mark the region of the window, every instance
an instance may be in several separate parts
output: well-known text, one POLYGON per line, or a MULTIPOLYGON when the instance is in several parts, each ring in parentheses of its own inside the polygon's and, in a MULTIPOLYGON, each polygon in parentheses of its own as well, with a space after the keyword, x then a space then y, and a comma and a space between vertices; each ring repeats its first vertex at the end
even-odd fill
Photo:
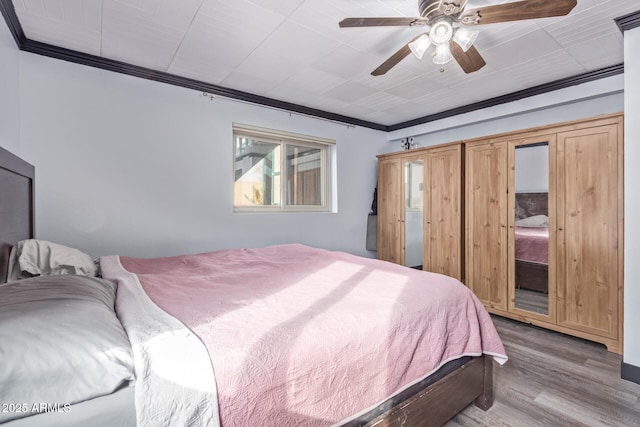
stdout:
POLYGON ((234 212, 249 211, 328 211, 329 189, 328 180, 329 150, 336 143, 331 140, 253 127, 234 123, 233 128, 234 160, 234 212))

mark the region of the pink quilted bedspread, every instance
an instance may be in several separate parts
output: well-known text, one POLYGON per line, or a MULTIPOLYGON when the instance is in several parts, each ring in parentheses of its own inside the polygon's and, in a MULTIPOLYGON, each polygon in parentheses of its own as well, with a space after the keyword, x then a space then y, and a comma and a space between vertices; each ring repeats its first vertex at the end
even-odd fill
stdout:
POLYGON ((476 297, 461 282, 446 276, 423 272, 376 260, 294 244, 255 249, 224 250, 203 254, 151 259, 120 258, 122 265, 137 276, 150 298, 161 308, 184 323, 203 341, 210 355, 218 390, 218 402, 222 426, 323 426, 336 423, 369 409, 402 388, 423 378, 448 361, 467 355, 491 354, 502 364, 506 359, 505 351, 488 314, 476 297))
POLYGON ((548 264, 549 231, 547 227, 537 227, 533 228, 525 227, 516 227, 515 234, 515 258, 519 260, 548 264))

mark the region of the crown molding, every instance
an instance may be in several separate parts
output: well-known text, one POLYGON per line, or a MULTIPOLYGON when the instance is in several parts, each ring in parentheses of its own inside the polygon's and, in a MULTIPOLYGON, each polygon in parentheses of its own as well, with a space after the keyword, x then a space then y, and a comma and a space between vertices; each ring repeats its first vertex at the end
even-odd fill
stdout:
MULTIPOLYGON (((0 0, 0 10, 19 49, 23 51, 141 78, 195 90, 218 96, 323 119, 386 132, 394 131, 506 103, 619 74, 624 73, 624 64, 619 64, 559 80, 463 106, 391 125, 385 125, 258 95, 179 76, 172 74, 72 50, 28 39, 25 34, 20 23, 11 0, 0 0)), ((615 19, 622 31, 640 26, 640 11, 615 19)))
POLYGON ((519 91, 481 101, 475 103, 407 121, 386 127, 388 132, 394 131, 443 119, 454 116, 519 100, 525 98, 530 97, 600 79, 613 76, 624 72, 624 64, 619 64, 607 67, 567 78, 561 79, 519 91))
POLYGON ((381 124, 329 112, 322 110, 258 95, 183 77, 168 73, 126 63, 31 40, 26 37, 18 18, 11 0, 0 0, 0 9, 19 49, 23 51, 101 69, 195 90, 222 97, 282 110, 308 116, 316 117, 345 124, 363 127, 386 132, 386 126, 381 124))
POLYGON ((640 10, 614 19, 621 32, 625 33, 625 31, 633 29, 640 26, 640 10))
POLYGON ((20 47, 23 51, 101 69, 168 84, 204 92, 208 94, 264 106, 308 116, 316 117, 331 121, 383 131, 387 131, 384 125, 296 104, 233 89, 197 80, 101 57, 26 39, 20 47))
POLYGON ((0 0, 0 12, 4 18, 7 25, 19 49, 25 42, 27 40, 21 25, 16 14, 14 6, 11 0, 0 0))

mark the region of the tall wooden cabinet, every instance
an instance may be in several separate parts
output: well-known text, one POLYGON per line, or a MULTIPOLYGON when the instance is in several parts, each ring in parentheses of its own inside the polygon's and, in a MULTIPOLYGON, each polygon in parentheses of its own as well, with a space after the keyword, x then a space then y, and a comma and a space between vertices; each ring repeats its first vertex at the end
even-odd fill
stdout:
POLYGON ((622 191, 623 187, 622 161, 621 127, 617 122, 583 129, 577 129, 558 134, 558 201, 557 209, 558 227, 558 292, 557 323, 562 326, 616 341, 620 338, 622 278, 622 253, 620 249, 622 238, 622 191))
POLYGON ((378 258, 384 260, 399 264, 404 264, 403 239, 404 235, 403 224, 404 219, 403 178, 402 159, 393 157, 379 161, 378 172, 378 199, 377 254, 378 258))
POLYGON ((466 141, 466 283, 485 305, 490 312, 605 344, 611 352, 622 353, 622 300, 623 176, 623 117, 617 114, 470 141, 466 141), (524 263, 545 266, 545 288, 534 292, 516 282, 517 268, 522 262, 516 259, 516 233, 523 229, 517 216, 525 193, 517 187, 515 178, 526 163, 516 162, 524 148, 542 147, 546 149, 547 162, 543 168, 545 176, 548 221, 547 264, 540 262, 524 263))
POLYGON ((462 173, 463 155, 463 147, 461 143, 427 150, 425 156, 425 187, 424 248, 425 270, 451 276, 463 281, 464 276, 463 255, 464 250, 463 233, 463 177, 462 173))
POLYGON ((378 213, 378 258, 414 267, 419 261, 408 255, 422 242, 421 260, 424 269, 460 278, 481 300, 489 312, 605 344, 610 351, 622 353, 623 266, 623 114, 613 114, 599 117, 379 156, 378 213), (524 239, 538 239, 536 251, 526 247, 534 241, 524 239), (422 227, 415 228, 417 214, 421 214, 422 227), (543 224, 530 224, 544 218, 543 224))
POLYGON ((466 208, 467 229, 466 256, 468 260, 466 270, 467 284, 487 307, 499 310, 507 310, 507 194, 507 146, 506 141, 481 143, 467 147, 466 154, 466 175, 467 179, 466 208))
POLYGON ((462 201, 463 197, 462 161, 464 153, 462 144, 454 143, 441 146, 424 148, 378 156, 378 225, 377 242, 378 258, 384 260, 412 267, 418 267, 417 261, 409 261, 410 257, 415 259, 416 245, 420 246, 419 258, 423 269, 463 279, 462 201))

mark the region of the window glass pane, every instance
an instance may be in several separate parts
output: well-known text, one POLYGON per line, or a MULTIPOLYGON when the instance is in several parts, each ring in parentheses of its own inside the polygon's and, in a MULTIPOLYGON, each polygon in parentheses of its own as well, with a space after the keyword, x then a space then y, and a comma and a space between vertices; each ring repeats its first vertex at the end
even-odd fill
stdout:
POLYGON ((302 206, 322 206, 322 150, 319 148, 306 147, 287 144, 285 164, 286 170, 286 201, 287 205, 302 206))
POLYGON ((235 172, 234 195, 234 206, 248 207, 253 206, 281 206, 281 173, 280 169, 281 161, 281 145, 277 143, 266 142, 243 137, 235 136, 235 172))

